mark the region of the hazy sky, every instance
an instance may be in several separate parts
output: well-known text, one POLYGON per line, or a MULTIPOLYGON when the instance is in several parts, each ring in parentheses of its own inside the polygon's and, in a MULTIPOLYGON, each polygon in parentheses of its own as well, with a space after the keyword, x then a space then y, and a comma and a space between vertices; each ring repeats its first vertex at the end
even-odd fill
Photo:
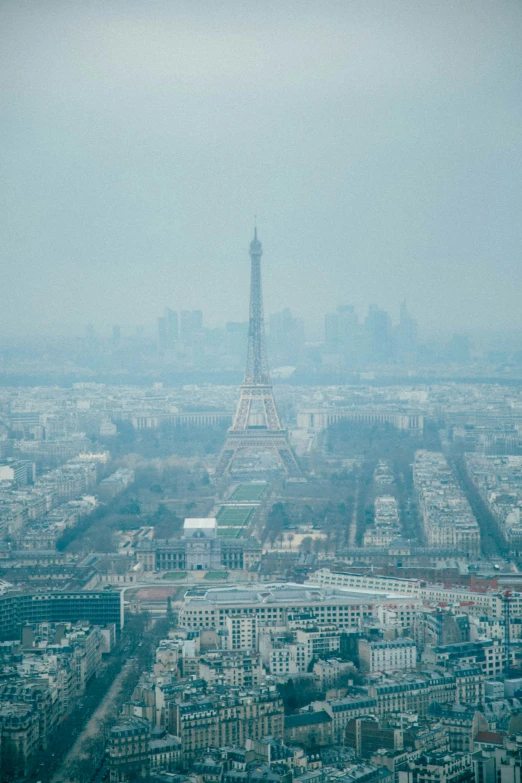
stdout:
POLYGON ((249 266, 248 250, 255 212, 264 249, 265 309, 270 312, 289 306, 299 315, 319 322, 324 312, 349 302, 362 312, 374 301, 395 314, 403 297, 423 326, 468 329, 522 325, 522 5, 519 0, 352 0, 221 2, 162 0, 17 0, 0 3, 0 161, 2 181, 0 281, 2 330, 81 330, 87 322, 152 325, 164 306, 203 309, 209 326, 247 318, 249 266))

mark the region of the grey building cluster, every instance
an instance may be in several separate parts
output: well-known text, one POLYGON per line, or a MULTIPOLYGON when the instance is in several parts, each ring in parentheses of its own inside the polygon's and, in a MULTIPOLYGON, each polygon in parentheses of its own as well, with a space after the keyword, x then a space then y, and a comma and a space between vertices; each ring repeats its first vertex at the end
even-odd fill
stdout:
MULTIPOLYGON (((509 665, 503 639, 484 638, 482 633, 494 631, 503 607, 502 597, 493 592, 455 591, 455 605, 441 608, 437 586, 386 577, 340 574, 351 586, 324 587, 286 584, 210 589, 203 595, 188 595, 178 613, 178 626, 158 646, 152 670, 144 673, 121 717, 121 730, 140 729, 141 739, 135 759, 110 740, 112 780, 123 780, 133 765, 152 770, 151 739, 156 731, 173 750, 163 768, 155 767, 158 780, 167 780, 168 764, 187 764, 207 781, 222 781, 251 779, 262 758, 248 755, 262 743, 275 743, 273 760, 264 766, 263 779, 307 781, 360 778, 364 780, 416 779, 428 765, 430 780, 480 782, 477 770, 493 769, 496 774, 503 764, 518 768, 522 741, 516 738, 522 681, 509 676, 509 666, 517 666, 521 651, 514 642, 509 665), (310 703, 284 716, 281 694, 296 692, 312 687, 310 703), (239 765, 231 769, 229 753, 233 750, 239 765)), ((521 613, 520 596, 514 596, 514 619, 521 613)))
POLYGON ((134 470, 120 469, 98 484, 98 464, 106 461, 106 456, 87 452, 40 476, 30 485, 21 486, 14 480, 0 482, 0 531, 14 542, 15 546, 27 549, 42 550, 53 549, 66 528, 75 526, 82 516, 87 516, 95 510, 99 499, 107 502, 125 490, 134 480, 134 470))
POLYGON ((476 454, 469 454, 465 456, 468 473, 494 517, 502 534, 505 538, 511 551, 517 555, 522 549, 522 521, 521 517, 522 499, 522 456, 484 456, 476 454))
POLYGON ((8 770, 12 780, 21 779, 30 772, 35 763, 38 752, 48 748, 65 717, 74 709, 90 681, 99 671, 102 654, 110 652, 115 641, 116 630, 114 624, 103 628, 85 623, 46 623, 24 626, 20 641, 7 641, 0 644, 0 665, 2 669, 2 679, 0 683, 0 755, 4 772, 8 770))
POLYGON ((399 538, 402 532, 397 501, 392 493, 396 488, 391 466, 385 461, 379 461, 374 473, 374 483, 376 495, 374 502, 374 512, 372 524, 367 527, 363 536, 363 545, 381 548, 387 548, 394 540, 399 538))
POLYGON ((413 478, 427 544, 433 548, 472 554, 478 554, 480 550, 480 529, 469 504, 452 471, 442 453, 420 450, 416 452, 413 468, 413 478))
POLYGON ((95 489, 97 477, 96 462, 78 458, 67 462, 60 467, 43 474, 30 485, 25 482, 21 484, 15 479, 0 481, 0 523, 3 535, 22 540, 26 546, 34 545, 41 548, 49 548, 50 540, 54 544, 56 538, 63 529, 77 521, 81 513, 89 513, 95 505, 95 500, 83 500, 83 496, 88 495, 95 489), (36 532, 27 534, 27 528, 36 532))

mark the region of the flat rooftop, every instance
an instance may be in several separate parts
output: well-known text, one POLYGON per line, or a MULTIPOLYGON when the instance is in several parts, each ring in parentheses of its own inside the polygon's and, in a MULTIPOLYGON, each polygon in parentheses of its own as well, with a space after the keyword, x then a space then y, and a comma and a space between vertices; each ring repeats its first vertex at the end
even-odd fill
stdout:
POLYGON ((235 604, 267 604, 290 603, 297 607, 302 604, 331 602, 344 604, 381 603, 386 600, 411 603, 416 601, 410 597, 389 592, 370 590, 355 590, 286 583, 274 583, 270 584, 219 588, 211 588, 207 590, 204 596, 192 597, 186 596, 185 605, 194 604, 200 605, 204 603, 212 605, 235 604))
POLYGON ((184 521, 184 530, 195 529, 212 529, 217 528, 217 522, 216 518, 186 518, 184 521))

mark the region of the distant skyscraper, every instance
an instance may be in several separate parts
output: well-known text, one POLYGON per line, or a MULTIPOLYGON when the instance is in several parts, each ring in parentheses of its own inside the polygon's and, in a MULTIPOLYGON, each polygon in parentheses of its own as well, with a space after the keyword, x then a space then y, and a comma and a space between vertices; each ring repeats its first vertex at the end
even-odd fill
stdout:
POLYGON ((364 327, 367 358, 373 361, 382 362, 387 362, 393 359, 394 352, 391 319, 387 311, 381 310, 377 305, 373 304, 369 306, 369 310, 364 327))
POLYGON ((234 359, 244 361, 244 357, 246 353, 248 341, 248 322, 227 322, 225 331, 226 349, 226 355, 234 359))
POLYGON ((350 363, 359 355, 359 329, 358 318, 352 305, 343 305, 337 307, 337 311, 325 314, 325 340, 327 352, 339 354, 344 363, 350 363))
POLYGON ((406 301, 402 301, 400 309, 400 319, 396 330, 397 340, 397 351, 400 357, 405 357, 414 354, 417 348, 417 340, 418 328, 417 321, 412 317, 408 311, 406 301))
POLYGON ((358 323, 358 319, 353 306, 349 305, 337 307, 338 319, 338 341, 341 354, 346 361, 351 361, 357 356, 359 346, 358 323))
POLYGON ((172 349, 179 338, 178 313, 170 308, 166 307, 164 312, 164 316, 158 318, 158 340, 160 349, 165 350, 172 349))
POLYGON ((295 318, 289 308, 286 308, 282 311, 271 315, 269 321, 269 346, 271 355, 278 364, 296 365, 302 358, 304 351, 305 336, 304 335, 304 323, 302 319, 295 318))
POLYGON ((168 339, 167 320, 163 315, 158 318, 158 341, 160 350, 165 350, 168 346, 168 339))
POLYGON ((203 320, 203 316, 202 311, 198 310, 187 311, 181 311, 180 320, 180 333, 181 341, 187 345, 192 345, 196 342, 202 340, 203 320))
POLYGON ((339 334, 339 314, 336 312, 330 312, 325 314, 325 341, 328 347, 335 350, 338 346, 339 334))
POLYGON ((169 343, 172 344, 176 342, 179 338, 178 313, 175 311, 167 307, 165 310, 165 316, 169 343))

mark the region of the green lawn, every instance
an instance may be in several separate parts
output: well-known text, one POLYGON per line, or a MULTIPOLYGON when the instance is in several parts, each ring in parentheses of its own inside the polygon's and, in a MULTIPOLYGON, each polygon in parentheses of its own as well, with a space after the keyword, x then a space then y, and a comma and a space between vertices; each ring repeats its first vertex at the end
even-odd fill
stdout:
POLYGON ((266 491, 266 484, 245 483, 238 486, 233 493, 230 499, 233 501, 245 502, 243 501, 257 501, 262 498, 266 491))
POLYGON ((223 538, 239 538, 243 529, 238 527, 224 527, 218 529, 218 537, 223 538))
POLYGON ((247 525, 254 511, 254 507, 222 507, 218 513, 217 519, 218 521, 218 527, 243 527, 247 525))
POLYGON ((228 577, 228 571, 210 571, 206 573, 204 578, 210 580, 226 580, 228 577))
POLYGON ((166 572, 162 578, 165 580, 175 581, 184 579, 187 575, 188 574, 184 571, 174 571, 170 572, 166 572))

